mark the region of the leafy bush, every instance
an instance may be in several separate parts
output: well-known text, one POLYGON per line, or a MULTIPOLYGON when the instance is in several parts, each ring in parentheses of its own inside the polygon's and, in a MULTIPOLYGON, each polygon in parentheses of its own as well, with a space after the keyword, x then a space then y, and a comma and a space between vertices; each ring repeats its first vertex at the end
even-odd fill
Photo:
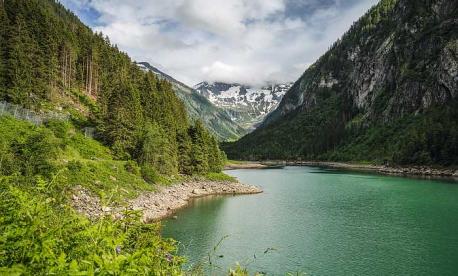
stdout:
POLYGON ((124 169, 128 172, 138 176, 141 174, 141 170, 137 163, 138 162, 132 161, 134 160, 130 160, 126 162, 124 167, 126 168, 124 169))
POLYGON ((143 165, 141 168, 141 174, 144 180, 147 182, 152 184, 160 182, 161 178, 162 179, 160 175, 153 166, 143 165))
POLYGON ((135 162, 113 161, 106 147, 78 133, 71 125, 53 124, 46 127, 39 127, 9 118, 0 117, 0 131, 7 130, 0 138, 0 275, 126 275, 181 275, 181 266, 183 259, 175 256, 175 241, 161 239, 159 224, 142 224, 138 213, 126 212, 122 220, 113 220, 109 217, 93 222, 79 215, 70 207, 68 195, 75 186, 80 185, 98 194, 103 201, 108 200, 110 204, 123 201, 140 193, 154 188, 132 172, 139 169, 135 162), (70 141, 64 148, 64 140, 70 141))
POLYGON ((77 132, 71 135, 69 139, 69 143, 68 145, 77 150, 79 154, 82 158, 89 159, 94 159, 92 160, 98 159, 111 160, 112 156, 110 150, 99 142, 95 140, 86 138, 83 134, 77 132))
POLYGON ((175 244, 170 240, 161 240, 159 230, 159 224, 142 224, 136 213, 126 213, 124 219, 116 221, 106 218, 94 223, 74 213, 72 209, 59 203, 63 200, 57 194, 43 193, 40 186, 33 188, 18 188, 16 184, 19 179, 11 178, 7 179, 3 178, 0 184, 0 212, 1 216, 0 235, 0 274, 14 274, 39 275, 49 274, 66 275, 108 275, 132 274, 139 275, 181 275, 181 266, 183 259, 172 255, 175 251, 175 244))
POLYGON ((72 160, 71 162, 70 160, 67 166, 69 170, 73 173, 77 173, 81 171, 82 170, 84 165, 83 165, 81 161, 77 160, 72 160))

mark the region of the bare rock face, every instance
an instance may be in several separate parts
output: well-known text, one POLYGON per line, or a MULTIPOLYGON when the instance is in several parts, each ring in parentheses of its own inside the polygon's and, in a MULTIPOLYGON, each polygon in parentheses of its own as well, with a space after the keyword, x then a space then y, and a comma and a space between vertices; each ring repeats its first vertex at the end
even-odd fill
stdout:
POLYGON ((126 207, 112 206, 102 206, 98 197, 93 195, 87 190, 81 187, 75 188, 72 198, 72 205, 76 211, 92 219, 96 219, 105 216, 111 216, 116 219, 122 218, 125 210, 141 211, 143 215, 142 221, 147 222, 153 222, 171 216, 177 210, 186 206, 191 198, 212 195, 258 194, 263 191, 259 188, 254 186, 242 184, 238 182, 216 182, 208 181, 202 182, 189 182, 161 188, 157 191, 144 193, 135 199, 126 202, 126 207))
POLYGON ((349 95, 350 104, 362 111, 369 120, 388 120, 409 113, 417 112, 426 109, 435 104, 443 104, 458 95, 458 38, 457 34, 458 20, 452 13, 458 6, 457 1, 431 1, 427 4, 416 4, 411 1, 399 0, 397 1, 381 1, 378 8, 369 12, 327 53, 308 69, 285 96, 278 109, 271 114, 264 124, 265 125, 298 108, 309 109, 316 104, 316 95, 326 89, 349 95), (385 18, 374 20, 379 13, 385 13, 385 18))

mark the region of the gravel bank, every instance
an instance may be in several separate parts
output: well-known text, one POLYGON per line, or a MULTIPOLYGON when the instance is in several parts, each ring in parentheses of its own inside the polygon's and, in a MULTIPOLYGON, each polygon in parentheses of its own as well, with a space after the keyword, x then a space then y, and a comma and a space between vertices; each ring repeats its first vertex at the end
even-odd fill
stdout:
POLYGON ((231 182, 199 181, 197 182, 186 182, 166 187, 160 187, 158 191, 152 192, 147 192, 132 200, 126 202, 125 206, 103 206, 98 198, 82 187, 76 187, 73 192, 71 199, 71 204, 76 211, 92 219, 96 219, 102 216, 110 215, 116 218, 122 218, 122 213, 126 210, 132 210, 143 211, 143 222, 152 222, 160 220, 173 215, 175 211, 186 206, 191 198, 201 197, 211 195, 232 195, 253 194, 262 193, 261 189, 255 186, 247 185, 237 182, 231 182))

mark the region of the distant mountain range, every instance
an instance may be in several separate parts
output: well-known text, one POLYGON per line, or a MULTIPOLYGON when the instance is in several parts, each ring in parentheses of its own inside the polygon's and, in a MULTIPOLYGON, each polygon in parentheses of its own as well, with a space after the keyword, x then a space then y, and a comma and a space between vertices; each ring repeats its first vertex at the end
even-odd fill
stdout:
POLYGON ((192 88, 170 76, 147 62, 138 62, 136 63, 142 70, 154 72, 158 77, 168 80, 173 86, 177 94, 184 102, 190 116, 194 119, 201 119, 208 128, 222 141, 236 140, 245 134, 255 129, 264 119, 268 114, 277 108, 282 98, 294 83, 282 84, 275 84, 260 88, 253 88, 245 85, 237 84, 230 84, 219 82, 212 83, 206 82, 202 82, 192 88))
POLYGON ((159 78, 167 79, 173 86, 178 97, 183 101, 191 119, 200 119, 212 132, 219 140, 224 141, 236 140, 248 132, 235 121, 232 119, 230 113, 216 106, 194 89, 177 80, 169 75, 161 71, 147 62, 138 62, 136 63, 142 70, 154 72, 159 78))
POLYGON ((282 84, 276 84, 260 88, 254 88, 239 84, 230 84, 219 82, 211 83, 203 82, 198 84, 193 88, 215 105, 223 109, 229 113, 232 119, 244 128, 248 130, 252 130, 256 128, 271 111, 275 110, 283 97, 294 83, 282 84))

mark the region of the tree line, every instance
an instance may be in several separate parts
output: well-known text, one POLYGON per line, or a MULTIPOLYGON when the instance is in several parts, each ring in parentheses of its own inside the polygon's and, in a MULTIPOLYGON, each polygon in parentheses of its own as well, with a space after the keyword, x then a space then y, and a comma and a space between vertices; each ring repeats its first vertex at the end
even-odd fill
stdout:
POLYGON ((32 109, 52 109, 58 107, 84 118, 84 126, 91 126, 97 128, 98 138, 111 148, 116 157, 123 160, 136 160, 147 175, 154 179, 154 175, 204 174, 208 172, 219 172, 222 168, 225 157, 216 140, 203 126, 201 122, 190 122, 183 104, 173 92, 171 84, 139 69, 126 54, 122 52, 101 33, 95 33, 81 22, 76 16, 54 0, 16 0, 0 2, 0 99, 32 109))

